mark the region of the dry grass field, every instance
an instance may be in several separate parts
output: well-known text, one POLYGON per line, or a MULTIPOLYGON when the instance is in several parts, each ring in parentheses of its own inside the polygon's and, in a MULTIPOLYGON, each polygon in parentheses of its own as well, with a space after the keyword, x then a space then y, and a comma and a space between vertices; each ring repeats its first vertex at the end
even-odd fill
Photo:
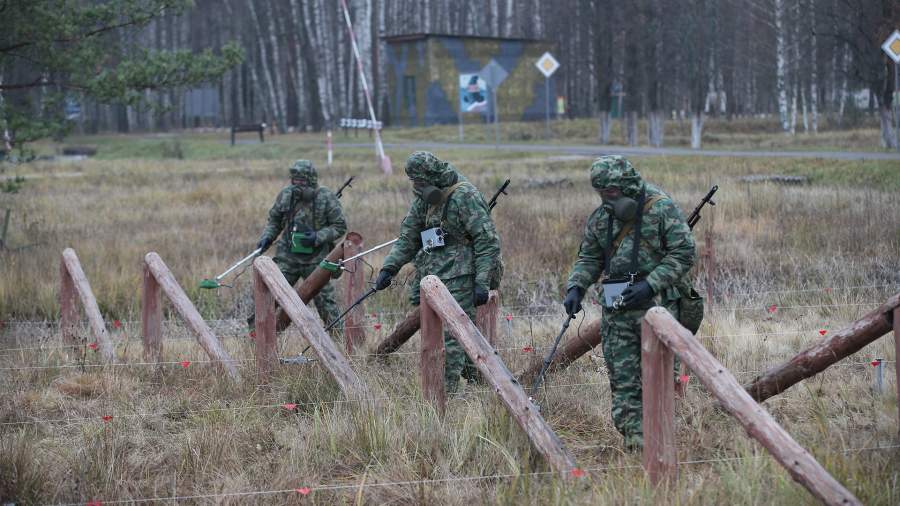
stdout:
MULTIPOLYGON (((350 225, 370 246, 393 238, 412 193, 400 166, 408 153, 391 150, 396 175, 382 178, 374 168, 372 149, 338 147, 333 169, 325 169, 322 136, 282 136, 265 145, 226 146, 223 135, 150 139, 98 138, 102 159, 73 162, 40 161, 18 168, 28 178, 20 193, 0 196, 13 211, 8 244, 26 249, 0 251, 0 499, 24 504, 135 501, 225 504, 637 504, 658 501, 675 504, 808 504, 814 501, 693 379, 676 409, 681 478, 667 497, 646 484, 638 455, 625 453, 610 418, 607 378, 600 350, 549 379, 540 400, 545 417, 587 473, 582 479, 562 480, 552 474, 492 392, 471 384, 449 400, 448 415, 442 421, 420 396, 416 337, 387 361, 375 361, 366 353, 409 310, 405 289, 399 286, 373 297, 367 307, 367 346, 350 360, 379 400, 374 407, 345 401, 321 364, 282 367, 268 386, 256 385, 253 347, 242 321, 251 310, 249 273, 239 277, 234 287, 202 292, 196 285, 253 249, 276 191, 286 182, 286 169, 292 158, 309 157, 320 167, 320 183, 335 189, 351 174, 358 177, 342 201, 350 225), (149 250, 160 254, 240 366, 245 382, 236 386, 211 366, 187 328, 173 315, 165 325, 164 364, 154 368, 142 362, 140 338, 141 260, 149 250), (56 328, 59 254, 68 245, 77 251, 124 363, 102 368, 99 356, 88 348, 61 349, 56 328)), ((645 178, 665 188, 688 213, 712 183, 720 185, 716 208, 707 208, 695 234, 701 246, 709 230, 715 232, 717 301, 709 305, 699 339, 743 383, 821 337, 819 330, 836 332, 900 289, 900 167, 897 162, 856 162, 801 159, 652 157, 632 159, 645 178), (795 186, 743 182, 740 177, 756 174, 803 175, 809 183, 795 186)), ((513 185, 495 210, 506 266, 502 302, 498 350, 511 371, 540 358, 563 320, 562 290, 586 217, 600 202, 588 185, 589 158, 483 150, 440 152, 488 195, 508 176, 513 185)), ((893 340, 889 335, 820 375, 764 403, 777 420, 842 483, 866 504, 900 503, 900 462, 893 340), (875 357, 885 359, 885 393, 873 391, 875 357)), ((285 355, 306 346, 297 332, 289 329, 279 345, 285 355)), ((599 317, 598 305, 590 304, 574 325, 599 317)), ((699 291, 705 290, 706 271, 700 265, 694 273, 699 291)), ((377 271, 385 252, 367 258, 377 271)))

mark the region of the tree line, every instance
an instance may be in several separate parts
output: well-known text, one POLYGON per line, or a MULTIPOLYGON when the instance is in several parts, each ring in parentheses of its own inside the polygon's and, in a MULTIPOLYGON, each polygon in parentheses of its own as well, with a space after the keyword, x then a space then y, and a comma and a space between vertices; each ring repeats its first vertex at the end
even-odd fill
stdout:
MULTIPOLYGON (((366 76, 372 90, 376 113, 389 125, 385 35, 425 33, 542 39, 553 41, 561 68, 555 76, 560 94, 566 97, 567 117, 599 117, 600 141, 608 142, 613 108, 624 114, 628 143, 638 143, 638 120, 646 119, 650 145, 663 145, 665 120, 673 115, 691 119, 694 145, 698 147, 704 119, 710 115, 728 118, 772 114, 786 133, 815 132, 825 123, 841 125, 857 91, 868 91, 865 112, 879 118, 884 146, 895 147, 893 124, 894 65, 879 48, 882 42, 900 23, 900 2, 889 0, 480 0, 347 0, 366 76)), ((243 50, 243 59, 210 80, 218 98, 215 116, 201 121, 189 116, 183 86, 138 88, 139 100, 123 101, 114 96, 79 95, 79 90, 61 90, 81 102, 79 125, 86 131, 159 131, 203 125, 222 126, 264 120, 279 131, 318 129, 334 125, 343 117, 367 117, 366 105, 339 0, 196 0, 190 5, 167 6, 162 0, 145 0, 160 9, 139 28, 112 30, 108 37, 129 43, 121 47, 160 51, 221 52, 231 41, 243 50)), ((14 58, 0 48, 0 96, 43 94, 42 87, 10 89, 8 76, 34 74, 33 62, 14 58)), ((37 100, 20 101, 38 115, 37 100)), ((2 2, 6 9, 16 9, 17 2, 2 2)), ((141 4, 141 0, 117 0, 125 4, 141 4)))

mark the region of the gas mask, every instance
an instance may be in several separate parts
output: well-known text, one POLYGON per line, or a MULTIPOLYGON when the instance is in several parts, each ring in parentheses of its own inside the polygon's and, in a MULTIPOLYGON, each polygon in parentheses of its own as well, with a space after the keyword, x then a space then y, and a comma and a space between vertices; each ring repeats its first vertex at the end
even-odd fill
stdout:
POLYGON ((415 195, 423 200, 427 203, 432 206, 439 204, 443 197, 443 192, 439 188, 424 181, 413 181, 413 191, 415 195))
POLYGON ((637 206, 637 201, 629 197, 623 195, 614 199, 603 199, 603 207, 619 221, 630 221, 636 215, 638 204, 637 206))
POLYGON ((291 182, 294 188, 293 189, 294 192, 298 192, 300 197, 301 201, 306 202, 312 201, 314 198, 316 193, 315 189, 307 185, 305 181, 299 180, 292 180, 291 182))

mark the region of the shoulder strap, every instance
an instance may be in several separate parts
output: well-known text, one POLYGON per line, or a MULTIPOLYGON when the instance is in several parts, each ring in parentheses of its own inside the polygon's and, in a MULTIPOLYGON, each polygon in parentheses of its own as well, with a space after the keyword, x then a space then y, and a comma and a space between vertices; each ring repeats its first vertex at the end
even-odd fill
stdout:
POLYGON ((444 190, 443 195, 443 208, 442 212, 441 223, 446 221, 448 211, 448 207, 449 199, 453 192, 460 187, 466 184, 466 181, 460 181, 444 190))
MULTIPOLYGON (((664 195, 657 194, 646 199, 645 204, 641 209, 639 215, 636 219, 625 224, 612 241, 612 228, 613 220, 611 214, 607 229, 609 247, 604 267, 605 272, 608 276, 609 265, 609 261, 615 254, 621 243, 627 235, 632 230, 634 223, 638 222, 642 214, 647 212, 655 203, 664 198, 664 195)), ((636 249, 641 238, 637 237, 635 244, 636 249)), ((638 230, 634 235, 638 236, 638 230)), ((633 257, 636 255, 633 251, 633 257)))

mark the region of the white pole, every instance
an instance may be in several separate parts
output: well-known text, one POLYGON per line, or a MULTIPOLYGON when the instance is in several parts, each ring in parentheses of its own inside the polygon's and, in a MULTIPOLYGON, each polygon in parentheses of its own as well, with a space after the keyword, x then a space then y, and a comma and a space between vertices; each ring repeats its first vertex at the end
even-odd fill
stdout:
POLYGON ((328 129, 327 132, 327 165, 330 169, 332 167, 333 159, 332 129, 328 129))
MULTIPOLYGON (((347 5, 346 0, 341 0, 345 20, 349 33, 352 47, 357 64, 359 74, 361 83, 367 103, 370 118, 374 125, 377 121, 360 56, 347 5)), ((390 158, 385 154, 380 134, 380 130, 376 128, 374 133, 376 146, 376 153, 380 160, 384 174, 388 175, 392 173, 390 158)))
POLYGON ((894 69, 895 69, 894 76, 894 95, 893 99, 895 112, 894 116, 895 122, 895 137, 896 149, 900 152, 900 99, 900 74, 900 63, 895 62, 894 69))
POLYGON ((550 77, 546 75, 545 80, 545 137, 549 139, 550 135, 550 126, 549 122, 550 114, 550 77))

